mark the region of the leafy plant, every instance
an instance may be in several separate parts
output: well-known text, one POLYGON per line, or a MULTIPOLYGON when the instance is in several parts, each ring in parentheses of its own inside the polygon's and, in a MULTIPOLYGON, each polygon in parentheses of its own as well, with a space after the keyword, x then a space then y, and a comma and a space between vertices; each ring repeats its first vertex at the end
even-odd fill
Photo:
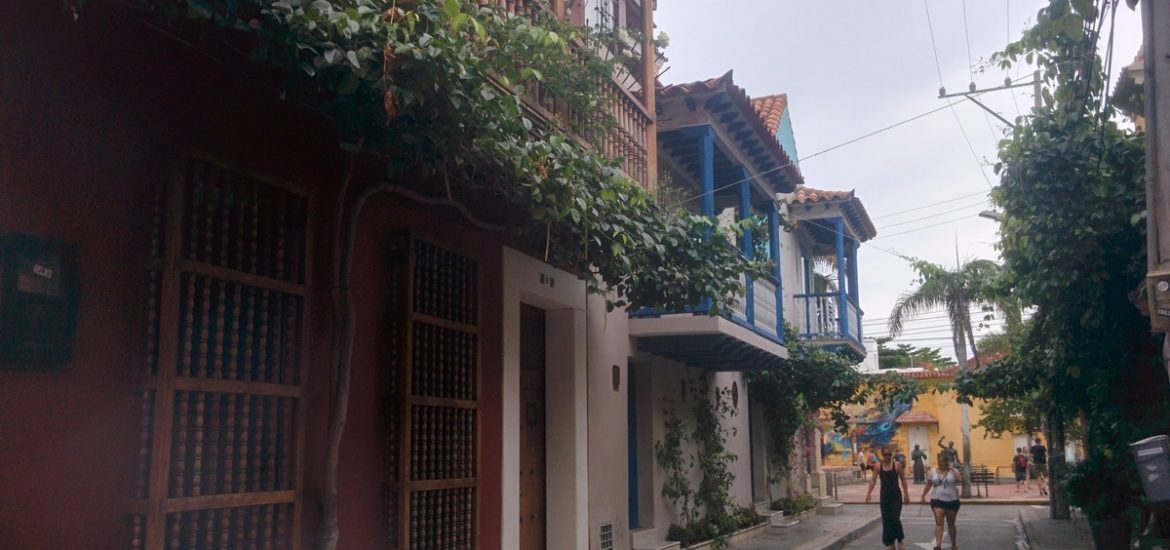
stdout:
MULTIPOLYGON (((687 439, 686 426, 676 413, 671 403, 667 402, 664 407, 664 439, 655 442, 655 455, 657 466, 664 471, 666 476, 661 489, 661 495, 675 506, 679 513, 681 524, 680 528, 685 529, 699 518, 694 502, 694 492, 690 486, 688 474, 694 458, 689 458, 684 454, 683 445, 687 439)), ((672 538, 668 540, 685 540, 681 538, 672 538)))
POLYGON ((607 93, 600 84, 623 68, 625 37, 576 27, 555 18, 542 2, 532 3, 531 12, 513 16, 497 6, 458 0, 136 0, 163 24, 173 26, 180 17, 195 21, 199 44, 227 44, 227 49, 244 50, 254 64, 283 77, 282 95, 316 109, 336 124, 345 148, 383 163, 390 179, 424 182, 430 192, 453 198, 463 189, 501 198, 537 223, 519 224, 527 242, 543 241, 548 261, 579 274, 595 292, 605 291, 608 307, 677 309, 709 300, 714 315, 726 309, 744 293, 738 282, 745 271, 759 277, 769 270, 765 262, 745 260, 733 246, 749 222, 722 229, 711 219, 691 213, 658 208, 648 192, 621 172, 621 159, 604 158, 573 136, 602 136, 613 130, 607 93), (523 99, 534 87, 577 115, 560 122, 535 119, 523 99))

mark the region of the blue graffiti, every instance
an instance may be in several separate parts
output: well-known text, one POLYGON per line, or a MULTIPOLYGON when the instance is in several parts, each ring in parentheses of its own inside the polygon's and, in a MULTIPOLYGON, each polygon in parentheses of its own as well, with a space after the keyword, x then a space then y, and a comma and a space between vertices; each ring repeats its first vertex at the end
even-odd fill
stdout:
POLYGON ((872 422, 866 425, 859 425, 856 432, 860 444, 867 446, 881 446, 890 444, 897 431, 897 424, 896 419, 911 408, 910 403, 896 403, 891 407, 875 411, 877 415, 872 422))

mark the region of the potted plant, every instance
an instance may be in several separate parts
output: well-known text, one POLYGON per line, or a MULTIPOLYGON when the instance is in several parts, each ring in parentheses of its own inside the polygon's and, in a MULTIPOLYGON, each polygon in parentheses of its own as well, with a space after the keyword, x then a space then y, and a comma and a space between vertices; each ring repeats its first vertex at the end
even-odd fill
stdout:
POLYGON ((1064 481, 1070 503, 1080 508, 1088 518, 1096 549, 1128 548, 1131 540, 1131 521, 1130 508, 1137 500, 1139 494, 1134 484, 1133 467, 1128 459, 1117 460, 1094 454, 1070 469, 1064 481))

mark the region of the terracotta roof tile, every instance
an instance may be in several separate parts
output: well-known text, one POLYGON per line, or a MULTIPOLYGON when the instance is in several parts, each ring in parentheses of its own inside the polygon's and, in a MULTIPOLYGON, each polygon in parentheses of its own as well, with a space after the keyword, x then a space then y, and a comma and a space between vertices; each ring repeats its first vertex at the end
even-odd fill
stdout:
POLYGON ((776 94, 752 99, 752 105, 760 117, 767 129, 774 135, 778 132, 781 118, 786 110, 788 101, 786 94, 776 94))
POLYGON ((799 204, 812 203, 835 200, 847 200, 854 198, 854 191, 831 191, 821 190, 805 186, 799 186, 793 194, 792 201, 799 204))
POLYGON ((854 228, 861 234, 857 235, 863 242, 876 236, 877 231, 862 202, 855 195, 854 191, 829 191, 817 189, 802 185, 796 188, 792 195, 791 200, 793 204, 810 204, 833 201, 842 201, 842 208, 849 217, 854 228))
POLYGON ((956 367, 951 367, 945 369, 918 371, 902 372, 901 374, 909 378, 922 379, 929 379, 952 378, 956 375, 958 368, 956 367))
POLYGON ((769 129, 753 105, 751 99, 743 89, 734 84, 733 71, 729 71, 720 77, 687 83, 662 86, 656 90, 656 96, 664 99, 708 92, 725 91, 732 102, 742 112, 744 116, 754 122, 753 126, 759 134, 787 177, 788 181, 796 185, 803 184, 803 178, 794 160, 784 151, 776 137, 775 129, 769 129))
POLYGON ((924 411, 908 411, 897 417, 896 422, 899 424, 938 424, 938 419, 933 415, 924 411))

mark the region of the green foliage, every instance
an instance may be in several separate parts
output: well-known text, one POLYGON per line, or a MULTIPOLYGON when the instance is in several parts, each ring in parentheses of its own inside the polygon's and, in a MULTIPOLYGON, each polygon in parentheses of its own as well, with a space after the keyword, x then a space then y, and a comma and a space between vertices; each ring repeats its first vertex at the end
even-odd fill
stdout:
POLYGON ((731 401, 731 389, 726 387, 710 387, 705 376, 700 376, 686 386, 689 390, 687 400, 692 404, 690 412, 694 422, 690 432, 675 410, 672 403, 666 403, 664 414, 665 438, 655 443, 656 463, 667 474, 660 493, 678 509, 680 522, 671 526, 666 540, 680 541, 685 546, 695 542, 712 539, 716 548, 726 548, 726 536, 741 528, 747 516, 745 511, 731 500, 730 489, 735 478, 728 466, 739 458, 726 449, 727 438, 734 434, 734 429, 727 427, 727 420, 739 414, 731 401), (697 487, 692 487, 689 480, 691 472, 697 468, 699 483, 697 487), (693 444, 693 452, 688 454, 684 448, 686 442, 693 444))
POLYGON ((901 369, 918 367, 925 363, 935 368, 944 368, 956 365, 954 360, 943 355, 940 348, 919 347, 908 344, 899 344, 894 348, 888 348, 885 344, 889 342, 890 338, 879 338, 878 343, 878 360, 880 369, 901 369))
POLYGON ((735 531, 735 522, 732 515, 734 505, 730 495, 730 489, 735 477, 729 470, 729 464, 737 460, 737 456, 726 449, 727 436, 734 434, 734 429, 727 427, 726 420, 738 415, 738 411, 731 403, 731 389, 723 387, 710 388, 705 377, 699 377, 696 384, 692 412, 696 424, 690 438, 696 446, 696 462, 701 476, 699 486, 695 492, 695 504, 703 508, 703 521, 721 535, 735 531))
POLYGON ((792 466, 796 435, 802 429, 810 426, 811 413, 827 409, 839 433, 850 433, 849 417, 842 408, 848 404, 864 404, 872 398, 881 403, 912 402, 925 390, 920 383, 892 372, 879 375, 862 375, 853 367, 852 360, 845 355, 802 342, 791 325, 786 325, 786 344, 790 358, 770 369, 750 372, 747 376, 753 401, 760 404, 769 433, 768 448, 772 475, 768 482, 776 483, 786 478, 792 466))
POLYGON ((1135 465, 1128 455, 1117 455, 1106 448, 1099 453, 1091 454, 1071 469, 1064 481, 1068 490, 1070 504, 1081 508, 1087 516, 1096 520, 1128 517, 1130 508, 1135 502, 1139 502, 1142 494, 1135 465))
POLYGON ((817 508, 817 501, 815 497, 808 493, 802 493, 793 497, 784 497, 775 500, 770 503, 770 509, 776 511, 783 511, 785 515, 793 515, 817 508))
POLYGON ((760 404, 769 433, 768 448, 772 474, 770 481, 774 483, 787 476, 795 448, 794 435, 808 424, 809 413, 824 408, 831 408, 843 426, 848 420, 841 407, 857 397, 862 378, 845 355, 828 351, 802 342, 791 325, 785 324, 786 344, 790 358, 769 369, 747 373, 747 378, 753 400, 760 404))
POLYGON ((965 366, 967 345, 969 340, 974 352, 974 339, 970 313, 973 306, 990 303, 989 284, 999 277, 1000 266, 989 260, 969 260, 953 270, 927 261, 907 257, 918 276, 918 286, 915 290, 901 293, 889 315, 888 326, 891 337, 901 333, 905 321, 920 314, 941 308, 945 311, 951 326, 959 366, 965 366))
POLYGON ((693 502, 694 492, 689 485, 688 473, 693 464, 693 458, 688 459, 683 448, 687 435, 684 422, 676 413, 671 403, 666 403, 664 409, 664 439, 655 443, 655 454, 657 466, 666 474, 660 494, 672 503, 679 512, 682 528, 686 528, 699 517, 693 502))
MULTIPOLYGON (((1128 297, 1143 279, 1145 268, 1144 225, 1139 223, 1144 213, 1144 145, 1142 135, 1120 127, 1105 97, 1107 81, 1095 48, 1108 14, 1089 1, 1053 0, 1037 15, 1037 24, 993 59, 1006 67, 1022 59, 1038 63, 1046 87, 1043 105, 1021 120, 1009 138, 1001 142, 997 170, 1002 182, 991 195, 1003 212, 1000 243, 1008 284, 999 289, 1036 308, 1030 325, 1001 364, 958 380, 961 395, 1038 403, 1054 418, 1083 418, 1088 460, 1067 479, 1070 496, 1093 519, 1107 519, 1136 505, 1134 475, 1126 446, 1128 442, 1170 429, 1166 373, 1160 364, 1158 341, 1151 337, 1148 323, 1128 297)), ((1109 9, 1116 9, 1116 3, 1101 3, 1109 9)), ((1026 407, 1015 412, 1027 417, 1026 407)))
POLYGON ((721 230, 714 220, 681 211, 660 210, 648 192, 619 172, 619 159, 607 159, 580 144, 569 135, 600 135, 612 130, 607 98, 598 84, 619 70, 627 56, 617 36, 576 28, 538 9, 533 17, 511 16, 499 8, 462 0, 187 0, 138 0, 167 24, 180 16, 201 23, 199 43, 249 44, 252 62, 283 77, 286 97, 312 106, 335 123, 347 148, 384 161, 389 178, 433 181, 450 197, 460 186, 485 189, 527 212, 537 222, 526 229, 544 241, 553 263, 579 273, 594 291, 607 291, 609 307, 654 307, 679 308, 710 300, 713 314, 727 309, 743 292, 738 283, 741 273, 762 275, 768 266, 743 259, 732 246, 748 223, 721 230), (545 124, 533 118, 520 97, 535 84, 559 103, 587 116, 572 117, 569 124, 545 124))

